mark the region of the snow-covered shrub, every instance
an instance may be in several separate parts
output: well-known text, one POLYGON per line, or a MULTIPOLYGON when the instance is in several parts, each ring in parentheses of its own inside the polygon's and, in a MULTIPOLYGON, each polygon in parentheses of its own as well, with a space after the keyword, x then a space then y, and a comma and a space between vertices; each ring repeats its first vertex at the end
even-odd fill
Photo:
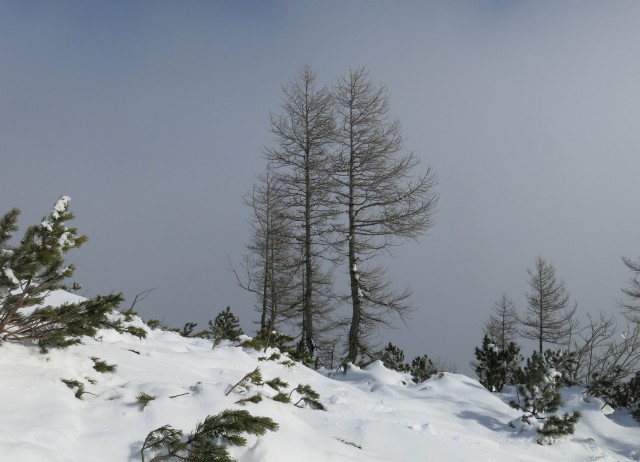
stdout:
POLYGON ((545 355, 534 351, 531 357, 527 359, 523 372, 524 383, 517 387, 518 392, 523 402, 519 403, 519 407, 525 412, 537 418, 543 417, 558 410, 562 403, 560 395, 557 389, 562 379, 562 374, 553 368, 547 367, 545 360, 545 355))
POLYGON ((556 415, 550 415, 544 422, 541 428, 536 429, 539 435, 537 442, 542 445, 549 445, 564 438, 565 436, 573 434, 575 430, 575 425, 581 416, 581 412, 575 412, 570 415, 568 413, 564 413, 563 418, 556 415))
POLYGON ((80 247, 88 238, 78 234, 76 228, 67 228, 67 223, 74 218, 69 209, 69 197, 62 196, 41 223, 28 227, 18 245, 11 245, 12 232, 17 231, 18 208, 11 210, 0 219, 0 341, 21 342, 36 342, 44 351, 49 347, 65 347, 79 342, 82 336, 94 336, 99 328, 115 327, 106 317, 122 300, 121 294, 99 296, 84 301, 53 306, 43 305, 47 294, 64 286, 64 281, 72 276, 75 269, 73 265, 64 263, 68 251, 80 247))
POLYGON ((240 344, 241 347, 245 347, 252 348, 256 350, 265 350, 270 347, 278 349, 281 353, 293 354, 296 348, 290 345, 293 339, 291 336, 266 329, 262 329, 254 337, 243 341, 240 344))
POLYGON ((559 409, 562 404, 561 396, 558 390, 563 384, 563 375, 554 366, 566 364, 563 359, 566 355, 548 350, 542 354, 535 352, 527 360, 523 373, 523 383, 517 387, 520 402, 510 404, 524 412, 522 421, 530 425, 535 425, 540 436, 538 440, 539 444, 550 444, 557 439, 566 435, 573 434, 575 425, 580 417, 580 413, 575 411, 572 415, 566 414, 562 417, 552 414, 559 409))
POLYGON ((551 350, 549 349, 544 352, 544 361, 549 369, 553 369, 559 373, 557 384, 558 387, 569 386, 576 385, 575 377, 576 363, 576 356, 575 352, 568 352, 560 350, 551 350))
POLYGON ((607 381, 601 381, 600 386, 595 392, 596 395, 603 398, 608 404, 615 408, 627 408, 636 420, 640 420, 640 370, 631 379, 626 382, 618 383, 614 383, 607 381))
POLYGON ((287 356, 279 363, 284 365, 291 366, 297 361, 308 367, 314 366, 317 368, 319 358, 317 356, 315 365, 312 357, 302 341, 297 342, 295 345, 290 345, 293 338, 285 334, 278 333, 274 331, 269 332, 262 329, 255 337, 244 341, 239 345, 242 347, 249 347, 266 352, 269 347, 278 350, 273 352, 268 356, 262 356, 257 359, 260 361, 278 361, 285 355, 287 356))

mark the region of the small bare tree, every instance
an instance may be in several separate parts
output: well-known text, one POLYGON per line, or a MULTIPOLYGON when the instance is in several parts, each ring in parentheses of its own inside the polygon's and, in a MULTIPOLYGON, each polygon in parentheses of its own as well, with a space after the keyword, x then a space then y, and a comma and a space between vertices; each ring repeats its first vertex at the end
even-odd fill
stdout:
POLYGON ((346 360, 354 362, 367 340, 380 326, 388 325, 392 313, 404 317, 410 310, 407 300, 411 291, 394 292, 385 276, 385 269, 375 262, 382 255, 389 252, 398 239, 416 239, 431 227, 438 197, 435 191, 436 177, 430 167, 418 177, 411 177, 419 162, 414 153, 402 154, 402 137, 400 121, 389 115, 389 96, 386 88, 373 82, 364 68, 350 69, 349 74, 338 79, 334 94, 338 129, 337 137, 338 149, 332 169, 333 175, 339 185, 335 197, 344 214, 344 222, 339 228, 347 258, 352 312, 350 320, 346 360))
POLYGON ((570 340, 571 335, 576 326, 574 319, 577 307, 574 305, 573 309, 568 309, 569 295, 565 288, 564 281, 557 279, 553 265, 542 257, 538 256, 533 270, 527 270, 530 277, 529 282, 532 291, 526 294, 528 305, 526 315, 521 320, 522 329, 520 333, 525 338, 538 341, 539 352, 543 354, 543 344, 548 343, 556 345, 567 344, 570 340))
POLYGON ((252 211, 250 220, 251 232, 251 240, 247 246, 248 254, 244 256, 243 266, 247 276, 243 278, 234 270, 239 285, 256 296, 258 310, 261 314, 260 330, 272 329, 280 322, 289 320, 295 316, 295 311, 301 300, 300 292, 301 284, 302 264, 297 247, 291 238, 293 225, 285 213, 282 202, 278 196, 280 189, 278 185, 279 179, 268 163, 263 173, 259 175, 251 191, 245 195, 245 203, 252 211))
POLYGON ((493 307, 493 312, 490 316, 484 327, 484 333, 490 337, 497 345, 500 350, 504 351, 510 342, 514 342, 518 334, 518 327, 519 321, 513 300, 504 292, 498 301, 496 301, 493 307))

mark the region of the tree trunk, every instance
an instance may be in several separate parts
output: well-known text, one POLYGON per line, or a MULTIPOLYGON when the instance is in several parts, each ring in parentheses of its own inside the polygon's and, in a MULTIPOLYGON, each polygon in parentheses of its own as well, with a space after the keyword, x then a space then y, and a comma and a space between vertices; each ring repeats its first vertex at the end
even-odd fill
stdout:
MULTIPOLYGON (((348 236, 348 259, 350 279, 352 306, 352 314, 348 342, 348 350, 347 361, 355 363, 359 350, 359 335, 361 316, 361 291, 359 285, 359 276, 357 270, 355 224, 354 198, 355 194, 354 175, 354 161, 353 154, 350 154, 349 167, 349 182, 348 217, 349 221, 348 236)), ((351 152, 353 152, 353 129, 351 129, 351 152)))
POLYGON ((304 321, 306 348, 312 357, 315 348, 314 343, 312 291, 313 272, 312 263, 312 246, 311 223, 311 190, 309 153, 307 148, 305 159, 305 240, 304 244, 305 248, 305 263, 304 308, 304 321))

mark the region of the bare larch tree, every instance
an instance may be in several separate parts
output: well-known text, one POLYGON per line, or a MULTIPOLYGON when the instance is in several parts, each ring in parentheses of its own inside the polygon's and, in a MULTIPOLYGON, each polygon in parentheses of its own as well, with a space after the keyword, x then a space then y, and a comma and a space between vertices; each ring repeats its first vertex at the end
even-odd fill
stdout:
POLYGON ((436 177, 430 167, 421 176, 410 176, 419 161, 413 153, 402 154, 402 137, 400 121, 389 115, 389 96, 386 88, 373 82, 364 68, 350 69, 349 74, 338 79, 334 93, 338 130, 337 137, 338 151, 334 158, 333 175, 339 184, 335 196, 345 216, 339 233, 346 242, 346 253, 348 264, 351 308, 346 361, 354 362, 370 337, 382 325, 388 325, 393 314, 404 317, 411 307, 406 303, 411 291, 394 292, 385 276, 385 269, 375 261, 385 253, 390 253, 392 246, 398 243, 398 239, 416 239, 432 226, 432 218, 436 208, 438 197, 435 191, 436 177))
POLYGON ((293 238, 299 247, 302 264, 302 311, 301 344, 312 356, 316 347, 316 321, 319 311, 324 311, 330 308, 329 293, 331 289, 331 276, 323 267, 323 259, 329 259, 331 220, 335 214, 330 199, 332 187, 327 168, 329 164, 330 146, 334 136, 335 126, 331 92, 327 87, 317 88, 315 75, 309 66, 304 66, 289 84, 282 86, 283 95, 280 114, 271 114, 271 131, 274 136, 274 145, 264 149, 264 156, 272 165, 279 178, 279 196, 286 214, 293 225, 293 238))
POLYGON ((244 258, 243 264, 247 277, 242 278, 235 272, 240 286, 256 295, 258 309, 261 314, 260 330, 273 329, 281 322, 286 322, 295 317, 293 313, 299 298, 301 266, 299 255, 291 241, 291 230, 292 224, 285 213, 279 196, 278 178, 273 171, 268 162, 265 171, 258 176, 252 190, 244 196, 245 204, 251 208, 251 238, 247 247, 248 253, 244 258))
POLYGON ((484 331, 497 345, 503 352, 511 342, 515 341, 518 334, 518 325, 519 321, 513 300, 504 292, 498 301, 496 301, 493 307, 493 311, 484 327, 484 331))
POLYGON ((520 333, 525 338, 538 341, 539 353, 543 353, 543 343, 558 345, 568 343, 572 332, 575 328, 574 316, 577 308, 568 309, 569 295, 565 288, 564 281, 557 279, 553 265, 542 257, 537 256, 534 269, 528 269, 530 290, 526 295, 528 305, 525 317, 521 319, 522 328, 520 333))

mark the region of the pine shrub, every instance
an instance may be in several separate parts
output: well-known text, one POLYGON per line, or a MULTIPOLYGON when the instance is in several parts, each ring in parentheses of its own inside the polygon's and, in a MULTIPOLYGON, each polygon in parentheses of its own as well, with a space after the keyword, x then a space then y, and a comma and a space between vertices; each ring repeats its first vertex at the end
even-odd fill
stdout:
POLYGON ((85 390, 84 384, 77 380, 73 379, 60 379, 68 388, 72 389, 76 389, 74 396, 78 399, 82 400, 83 394, 92 394, 85 390))
POLYGON ((291 369, 295 364, 295 362, 289 359, 286 359, 278 363, 282 365, 286 368, 289 369, 291 369))
POLYGON ((299 399, 294 405, 301 408, 300 403, 304 402, 313 409, 320 410, 325 410, 325 408, 319 400, 320 396, 310 385, 304 385, 300 384, 289 393, 289 400, 295 391, 300 397, 299 399))
POLYGON ((275 401, 285 403, 289 403, 291 402, 290 395, 286 393, 280 392, 278 392, 272 399, 275 401))
POLYGON ((520 349, 518 345, 510 341, 505 350, 500 350, 498 346, 494 343, 488 335, 483 336, 482 348, 475 348, 476 361, 472 364, 481 384, 487 389, 493 392, 500 392, 506 384, 515 384, 518 376, 519 369, 518 365, 520 357, 520 349))
POLYGON ((539 444, 551 444, 562 437, 573 433, 580 416, 578 411, 570 415, 566 412, 562 418, 554 414, 562 404, 561 396, 558 390, 564 383, 563 374, 557 370, 556 365, 561 369, 569 367, 571 356, 549 350, 541 354, 535 351, 527 361, 523 371, 523 383, 518 386, 517 390, 523 401, 519 403, 511 402, 512 406, 524 410, 523 421, 531 423, 534 419, 543 423, 542 427, 537 428, 539 444))
POLYGON ((598 387, 593 389, 591 393, 602 398, 614 408, 625 408, 629 410, 635 419, 640 421, 640 370, 628 381, 621 383, 615 383, 611 381, 606 381, 602 380, 598 382, 598 387))
POLYGON ((229 388, 229 389, 225 394, 225 396, 229 395, 232 391, 238 388, 246 389, 250 384, 261 385, 263 382, 260 368, 256 367, 254 370, 248 373, 235 384, 229 388))
POLYGON ((243 333, 242 329, 241 329, 238 317, 232 312, 228 305, 226 309, 218 314, 213 322, 209 320, 209 328, 206 335, 210 338, 214 340, 214 346, 218 345, 223 340, 237 341, 243 333))
POLYGON ((110 364, 105 361, 104 361, 97 357, 91 357, 91 359, 94 363, 93 369, 97 371, 97 372, 104 373, 114 373, 118 367, 114 364, 110 364))
POLYGON ((188 322, 186 323, 185 323, 182 329, 178 332, 181 336, 185 337, 189 337, 193 336, 193 332, 196 327, 197 327, 197 323, 195 322, 188 322))
POLYGON ((147 337, 147 333, 145 329, 140 327, 134 326, 127 326, 124 328, 124 332, 128 333, 141 339, 145 339, 147 337))
POLYGON ((280 377, 277 377, 273 379, 265 382, 265 384, 266 384, 272 388, 277 391, 281 391, 281 389, 286 388, 288 387, 288 383, 283 381, 280 377))
POLYGON ((265 350, 270 347, 278 349, 280 352, 292 355, 295 351, 295 347, 291 346, 292 337, 269 329, 261 329, 253 338, 243 341, 240 345, 241 347, 252 348, 256 350, 265 350))
POLYGON ((400 372, 408 372, 411 370, 411 366, 410 366, 404 362, 404 352, 398 347, 389 342, 388 344, 382 352, 380 352, 380 359, 383 363, 387 369, 394 370, 400 372))
POLYGON ((526 365, 523 370, 524 378, 524 383, 518 386, 517 390, 524 402, 519 406, 522 410, 537 418, 542 418, 546 414, 550 414, 558 410, 562 403, 560 395, 557 389, 561 383, 561 373, 552 368, 547 367, 544 354, 542 355, 535 350, 531 357, 527 359, 526 365))
POLYGON ((537 440, 538 444, 545 445, 550 445, 566 436, 574 433, 576 424, 581 416, 581 412, 575 411, 570 416, 567 412, 561 417, 554 415, 550 415, 544 422, 543 427, 537 429, 539 436, 537 440))
POLYGON ((243 405, 247 403, 252 403, 256 404, 262 401, 262 395, 258 394, 256 394, 246 398, 241 399, 235 402, 237 404, 243 405))
POLYGON ((140 452, 142 462, 157 462, 175 459, 184 462, 235 462, 227 451, 226 446, 246 446, 247 440, 241 435, 246 434, 262 436, 268 431, 276 431, 279 425, 271 419, 266 417, 256 417, 244 410, 231 410, 227 409, 216 415, 206 417, 204 421, 197 424, 195 430, 184 437, 183 432, 167 425, 154 430, 147 435, 140 452))
POLYGON ((412 377, 413 382, 417 384, 421 383, 425 381, 432 376, 439 372, 437 368, 431 359, 426 355, 415 357, 412 361, 410 368, 410 373, 412 377))
POLYGON ((280 359, 281 358, 281 354, 277 352, 273 352, 269 357, 263 356, 259 357, 258 360, 261 361, 276 361, 280 359))
POLYGON ((55 204, 52 210, 39 224, 28 227, 18 245, 10 245, 13 232, 17 231, 18 209, 13 209, 0 218, 0 341, 37 343, 43 352, 52 347, 63 348, 80 342, 82 336, 95 336, 99 329, 112 327, 106 316, 122 301, 122 294, 101 296, 75 303, 65 303, 59 306, 43 305, 46 295, 52 291, 65 287, 64 281, 72 276, 75 269, 73 265, 65 263, 65 256, 72 249, 78 248, 87 240, 86 236, 78 234, 76 228, 67 228, 67 223, 73 219, 73 214, 68 210, 69 198, 63 195, 55 204))
POLYGON ((557 371, 560 375, 558 376, 557 385, 559 387, 571 386, 576 385, 576 380, 574 380, 577 366, 576 353, 559 350, 551 350, 549 349, 544 352, 544 361, 548 368, 557 371))
POLYGON ((140 410, 144 410, 148 404, 152 401, 156 399, 156 397, 152 395, 148 394, 144 392, 139 392, 136 396, 136 400, 139 406, 140 406, 140 410))
POLYGON ((159 328, 157 329, 162 329, 162 324, 160 320, 156 319, 151 319, 145 322, 145 323, 149 328, 154 329, 159 328))

